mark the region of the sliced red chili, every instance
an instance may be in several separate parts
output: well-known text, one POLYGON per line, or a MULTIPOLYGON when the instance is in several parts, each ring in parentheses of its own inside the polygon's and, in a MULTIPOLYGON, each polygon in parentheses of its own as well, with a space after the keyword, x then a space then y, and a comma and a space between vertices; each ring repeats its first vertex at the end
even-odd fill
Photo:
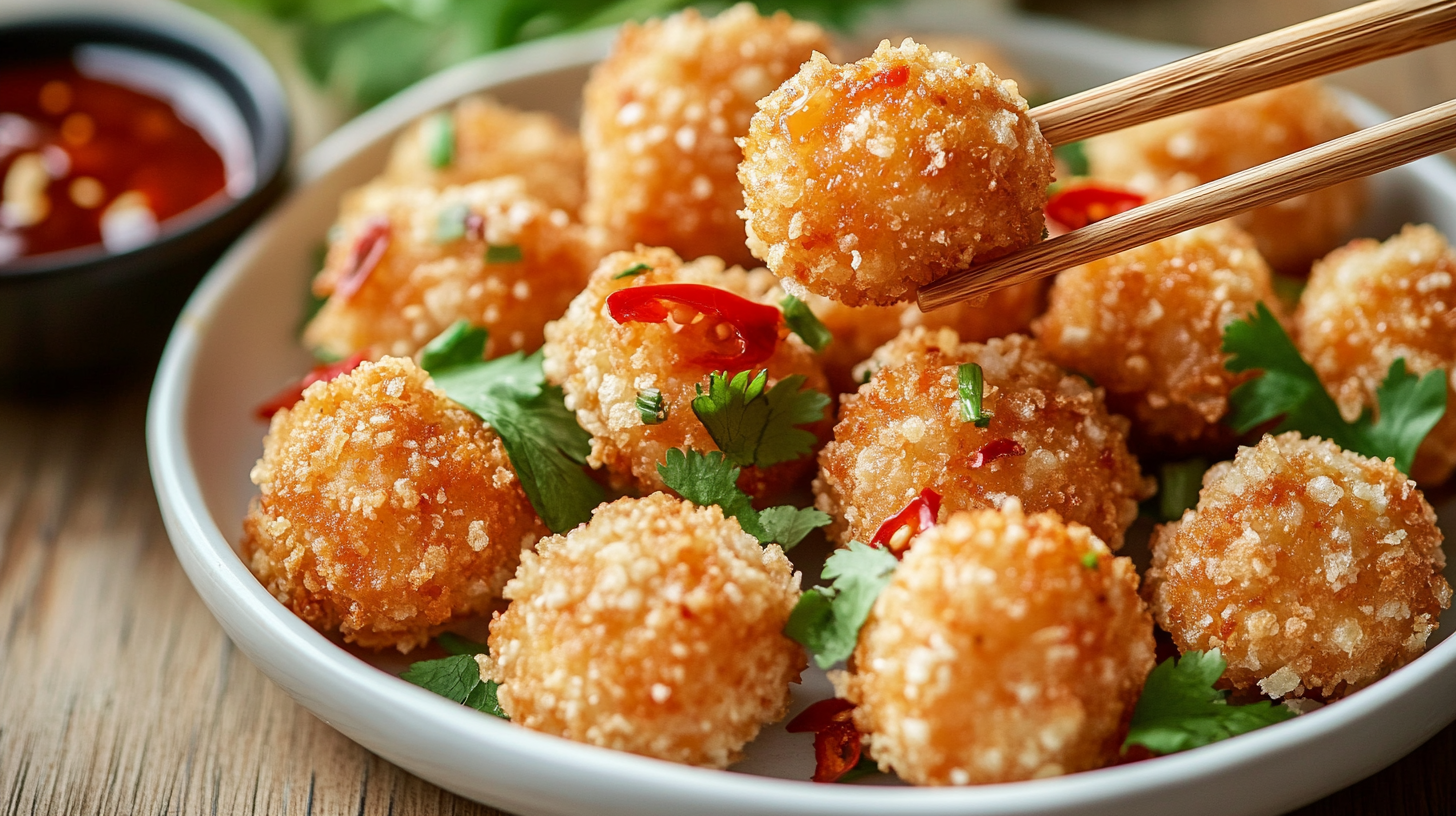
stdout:
POLYGON ((870 546, 888 548, 898 556, 902 554, 911 538, 935 526, 941 503, 941 495, 929 488, 924 488, 918 497, 912 500, 903 508, 880 525, 870 542, 870 546), (908 535, 896 538, 902 529, 908 529, 908 535))
POLYGON ((973 455, 969 464, 971 468, 978 468, 1005 457, 1025 455, 1026 451, 1021 444, 1010 438, 998 438, 986 443, 973 455))
POLYGON ((829 698, 812 704, 787 724, 785 728, 790 733, 816 733, 836 722, 842 722, 855 707, 853 703, 841 698, 829 698))
POLYGON ((831 783, 836 781, 858 764, 862 753, 862 736, 852 722, 836 722, 815 734, 815 749, 816 767, 811 781, 822 783, 831 783))
POLYGON ((1122 188, 1094 182, 1075 182, 1063 187, 1048 200, 1045 209, 1049 232, 1059 234, 1082 228, 1092 223, 1132 209, 1145 203, 1144 196, 1122 188))
POLYGON ((282 390, 258 406, 255 413, 260 420, 269 421, 278 410, 294 407, 302 398, 303 392, 308 386, 321 381, 328 381, 352 371, 367 358, 364 352, 360 352, 344 360, 334 363, 318 366, 298 381, 282 390))
POLYGON ((691 363, 710 368, 737 371, 761 364, 774 353, 783 329, 782 314, 778 308, 754 302, 714 286, 687 283, 632 286, 613 292, 606 299, 609 314, 619 324, 631 322, 663 323, 671 317, 685 329, 679 334, 686 334, 697 348, 689 352, 691 363), (672 308, 674 304, 696 314, 688 318, 682 310, 672 308), (695 318, 699 315, 706 317, 701 322, 695 318))
POLYGON ((390 242, 390 222, 382 217, 375 217, 366 222, 350 253, 345 270, 334 287, 334 295, 344 300, 348 300, 359 290, 378 264, 390 242))

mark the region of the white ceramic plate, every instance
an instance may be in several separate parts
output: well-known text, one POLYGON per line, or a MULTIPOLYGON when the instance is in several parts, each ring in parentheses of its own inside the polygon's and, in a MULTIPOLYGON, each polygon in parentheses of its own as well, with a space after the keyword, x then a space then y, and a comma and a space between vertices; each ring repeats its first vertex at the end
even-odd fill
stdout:
MULTIPOLYGON (((251 407, 311 364, 294 339, 312 255, 335 215, 340 193, 378 173, 394 133, 416 116, 470 92, 486 89, 508 103, 574 118, 588 67, 606 52, 613 34, 605 32, 535 44, 471 62, 429 79, 346 126, 303 159, 296 193, 233 248, 204 281, 179 320, 158 373, 148 419, 148 442, 154 481, 168 531, 187 574, 224 629, 255 664, 309 710, 380 756, 457 793, 522 814, 910 814, 1277 814, 1371 774, 1411 750, 1456 717, 1456 640, 1436 643, 1423 658, 1351 698, 1293 721, 1186 754, 1056 779, 962 789, 810 784, 813 739, 771 726, 749 747, 747 759, 728 773, 686 767, 586 746, 522 729, 418 689, 350 653, 299 620, 264 591, 233 550, 253 487, 246 476, 260 452, 264 427, 251 417, 251 407)), ((1183 51, 1043 21, 973 18, 962 4, 911 4, 864 31, 961 31, 997 41, 1011 58, 1060 95, 1098 84, 1180 57, 1183 51)), ((1358 233, 1384 238, 1407 221, 1427 221, 1456 236, 1456 171, 1440 160, 1427 160, 1379 177, 1374 212, 1358 233)), ((812 669, 794 693, 796 710, 831 693, 822 673, 812 669)), ((1384 117, 1376 109, 1352 99, 1351 110, 1364 125, 1384 117)), ((794 553, 812 584, 819 569, 811 554, 794 553)), ((1456 519, 1456 507, 1446 501, 1443 516, 1456 519)))

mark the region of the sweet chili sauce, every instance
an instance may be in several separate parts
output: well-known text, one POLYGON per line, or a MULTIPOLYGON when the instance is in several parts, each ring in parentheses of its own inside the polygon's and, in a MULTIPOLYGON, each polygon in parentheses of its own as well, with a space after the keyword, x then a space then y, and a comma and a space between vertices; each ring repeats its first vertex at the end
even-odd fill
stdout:
POLYGON ((0 65, 0 267, 15 259, 96 244, 117 253, 152 241, 163 222, 217 195, 228 196, 228 169, 220 152, 166 100, 85 72, 73 59, 55 58, 0 65))

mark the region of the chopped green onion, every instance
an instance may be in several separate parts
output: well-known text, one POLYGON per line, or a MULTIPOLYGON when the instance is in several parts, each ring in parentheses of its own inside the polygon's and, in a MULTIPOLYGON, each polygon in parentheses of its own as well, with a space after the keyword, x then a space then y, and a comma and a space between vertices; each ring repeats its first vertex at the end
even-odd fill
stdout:
POLYGON ((520 263, 523 259, 523 254, 519 245, 488 245, 484 261, 488 264, 520 263))
POLYGON ((455 127, 452 112, 446 111, 437 114, 428 120, 424 128, 427 156, 430 166, 437 169, 447 167, 453 163, 456 149, 455 127))
POLYGON ((649 264, 639 262, 613 275, 612 280, 619 280, 640 275, 653 269, 649 264))
POLYGON ((467 220, 471 212, 469 206, 463 203, 456 203, 441 210, 438 217, 435 235, 436 243, 447 243, 465 237, 467 226, 467 220))
POLYGON ((1172 521, 1181 518, 1185 510, 1193 508, 1197 505, 1203 476, 1209 467, 1205 460, 1196 458, 1183 462, 1163 464, 1161 471, 1160 512, 1163 520, 1172 521))
POLYGON ((989 425, 992 414, 983 408, 983 394, 984 382, 982 369, 977 363, 960 364, 957 371, 958 387, 958 398, 962 422, 972 422, 978 427, 983 428, 989 425))
POLYGON ((1098 554, 1094 551, 1089 551, 1081 557, 1081 565, 1085 568, 1091 570, 1098 569, 1099 563, 1099 559, 1098 554))
POLYGON ((830 332, 803 301, 792 295, 787 295, 780 303, 788 327, 816 352, 822 351, 833 339, 830 332))
POLYGON ((636 406, 640 413, 644 425, 653 425, 663 423, 668 418, 668 410, 661 393, 659 389, 644 389, 639 391, 636 400, 636 406))

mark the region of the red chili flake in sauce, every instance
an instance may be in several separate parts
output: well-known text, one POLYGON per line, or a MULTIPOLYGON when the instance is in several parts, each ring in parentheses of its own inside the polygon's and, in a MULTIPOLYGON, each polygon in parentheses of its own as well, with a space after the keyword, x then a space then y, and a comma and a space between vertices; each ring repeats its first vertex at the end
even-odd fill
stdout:
POLYGON ((813 703, 785 727, 789 733, 814 733, 816 766, 812 781, 822 783, 835 782, 858 764, 862 755, 862 736, 852 722, 853 703, 837 698, 831 698, 813 703))
POLYGON ((1013 456, 1020 456, 1027 453, 1021 444, 1010 438, 998 438, 984 444, 972 457, 970 461, 970 467, 975 468, 982 467, 998 459, 1013 456))
POLYGON ((352 371, 367 358, 364 352, 360 352, 344 360, 334 363, 322 365, 315 368, 295 383, 285 388, 258 406, 255 412, 256 417, 267 422, 280 410, 293 407, 301 400, 305 389, 317 382, 325 382, 352 371))
POLYGON ((334 287, 334 295, 346 301, 360 289, 378 264, 389 245, 391 228, 388 220, 381 217, 375 217, 367 221, 363 230, 353 246, 344 271, 334 287))
POLYGON ((924 488, 918 497, 912 500, 903 508, 880 525, 870 542, 870 546, 888 549, 898 557, 902 556, 909 543, 914 537, 936 525, 942 497, 935 491, 929 488, 924 488), (907 534, 901 534, 901 530, 908 530, 907 534))
POLYGON ((1065 186, 1051 196, 1045 207, 1049 234, 1057 235, 1066 233, 1118 214, 1128 211, 1145 203, 1146 197, 1120 187, 1094 182, 1074 182, 1065 186))

